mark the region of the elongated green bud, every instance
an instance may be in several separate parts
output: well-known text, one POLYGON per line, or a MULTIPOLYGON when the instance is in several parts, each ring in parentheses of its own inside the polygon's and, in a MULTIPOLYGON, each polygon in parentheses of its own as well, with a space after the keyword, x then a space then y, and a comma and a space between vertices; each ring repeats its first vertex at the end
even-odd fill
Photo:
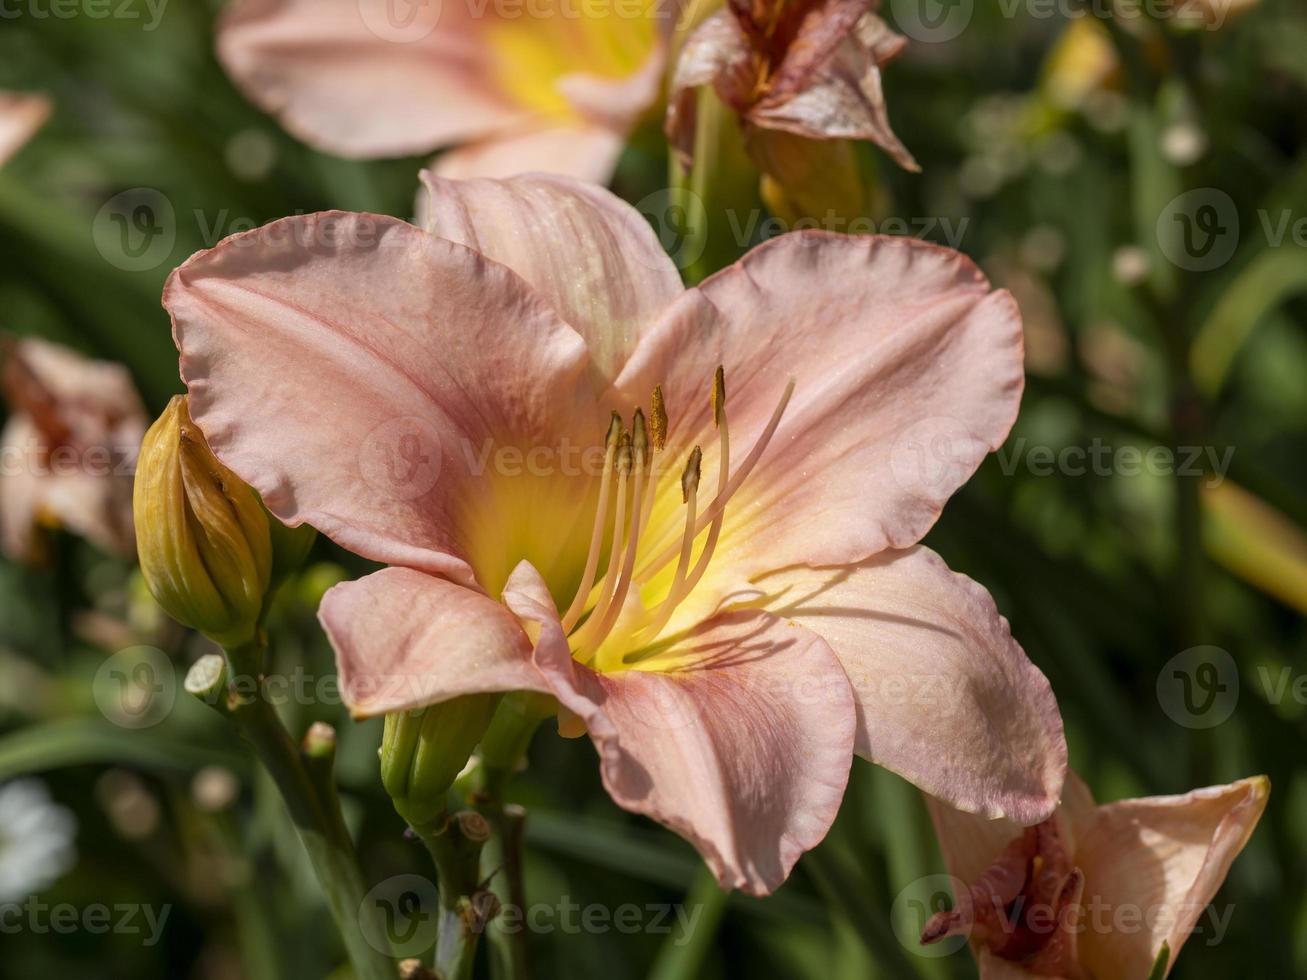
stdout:
POLYGON ((271 578, 272 548, 268 516, 256 492, 215 459, 198 427, 189 418, 186 397, 177 395, 146 434, 141 449, 134 489, 134 516, 141 570, 153 596, 169 615, 228 648, 246 644, 255 636, 271 578))
POLYGON ((414 828, 428 827, 446 811, 446 794, 488 727, 500 699, 499 694, 475 694, 461 697, 436 705, 386 715, 380 757, 382 782, 398 813, 414 828))

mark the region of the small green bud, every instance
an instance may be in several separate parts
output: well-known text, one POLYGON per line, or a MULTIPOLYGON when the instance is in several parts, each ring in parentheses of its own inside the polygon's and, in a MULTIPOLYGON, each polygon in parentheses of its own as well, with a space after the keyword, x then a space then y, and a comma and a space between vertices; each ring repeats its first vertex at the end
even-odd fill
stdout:
POLYGON ((445 812, 447 793, 488 727, 500 699, 499 694, 477 694, 460 697, 443 703, 409 711, 394 712, 386 715, 380 757, 382 782, 398 813, 414 828, 427 827, 445 812))
POLYGON ((138 548, 142 572, 155 599, 168 614, 227 648, 249 643, 256 633, 271 580, 272 546, 268 515, 257 493, 217 460, 198 427, 190 419, 185 396, 176 396, 146 434, 141 448, 133 498, 138 548))

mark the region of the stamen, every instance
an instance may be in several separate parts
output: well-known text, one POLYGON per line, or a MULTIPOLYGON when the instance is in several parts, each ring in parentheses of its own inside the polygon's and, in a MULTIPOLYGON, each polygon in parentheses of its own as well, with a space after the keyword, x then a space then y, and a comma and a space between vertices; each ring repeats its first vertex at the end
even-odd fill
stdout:
POLYGON ((656 452, 662 452, 665 448, 668 429, 668 420, 661 385, 656 385, 653 391, 651 403, 650 430, 653 446, 656 452))
MULTIPOLYGON (((632 514, 634 518, 624 549, 624 558, 615 589, 609 594, 606 589, 607 601, 599 604, 578 637, 577 651, 587 650, 596 651, 607 637, 617 621, 629 592, 640 536, 639 518, 645 484, 645 470, 649 456, 647 434, 645 430, 643 413, 638 410, 633 421, 633 434, 622 459, 627 469, 634 464, 632 514)), ((610 562, 609 575, 616 566, 616 555, 620 552, 615 543, 610 562)), ((623 484, 625 475, 621 470, 622 463, 619 459, 619 474, 623 484)), ((620 505, 618 521, 622 520, 620 505)), ((618 492, 625 494, 623 485, 618 492)))
MULTIPOLYGON (((769 421, 737 471, 730 478, 724 493, 719 493, 710 506, 697 518, 694 533, 697 537, 723 510, 727 503, 751 474, 774 435, 794 391, 795 381, 791 377, 769 421)), ((674 543, 641 567, 638 574, 642 579, 646 579, 673 560, 679 552, 679 545, 674 543)))
POLYGON ((673 544, 636 572, 640 543, 659 481, 653 455, 666 447, 668 420, 661 386, 655 387, 648 422, 642 409, 635 410, 630 431, 623 431, 621 417, 615 412, 606 437, 605 461, 589 551, 580 584, 561 622, 576 658, 584 664, 592 661, 621 617, 634 581, 646 582, 676 557, 676 567, 663 601, 623 629, 648 643, 655 639, 705 575, 720 540, 728 502, 750 476, 776 432, 796 386, 791 378, 768 422, 736 472, 731 472, 724 368, 716 368, 711 393, 712 418, 720 439, 716 497, 702 514, 697 505, 702 465, 702 449, 697 445, 688 456, 680 481, 686 513, 679 545, 673 544), (614 471, 617 476, 616 497, 606 569, 602 583, 596 587, 595 578, 608 524, 608 504, 614 471), (706 529, 708 533, 692 569, 696 539, 706 529))
POLYGON ((575 595, 561 623, 565 634, 573 627, 583 611, 593 585, 603 541, 614 458, 622 432, 622 418, 614 410, 605 441, 606 449, 598 502, 589 549, 583 575, 575 595))
MULTIPOLYGON (((661 454, 666 444, 668 421, 661 386, 657 385, 654 389, 651 401, 651 409, 649 421, 649 434, 653 454, 661 454)), ((639 516, 639 527, 642 535, 647 528, 657 494, 656 490, 659 477, 659 468, 656 460, 650 458, 650 464, 646 478, 648 482, 646 495, 639 516)))
MULTIPOLYGON (((664 627, 677 607, 692 591, 705 574, 719 539, 725 516, 725 506, 721 506, 712 523, 707 540, 692 573, 687 578, 684 573, 693 549, 694 534, 692 530, 695 519, 693 514, 687 515, 687 521, 677 573, 665 598, 655 611, 652 622, 641 630, 653 638, 664 627)), ((729 460, 730 456, 729 435, 726 413, 726 396, 723 367, 719 366, 715 374, 711 398, 711 405, 714 423, 719 433, 719 471, 717 497, 724 500, 729 480, 729 460)), ((699 481, 696 460, 695 484, 699 481)))
POLYGON ((690 455, 681 479, 683 498, 686 508, 686 516, 680 551, 680 556, 667 597, 654 611, 652 620, 646 625, 640 626, 637 631, 655 638, 667 622, 677 606, 669 600, 680 591, 685 580, 693 550, 697 503, 697 493, 700 480, 702 450, 697 444, 690 455))
POLYGON ((702 451, 696 444, 689 458, 681 479, 683 502, 688 505, 691 497, 697 493, 697 489, 700 482, 702 451))
POLYGON ((714 423, 715 427, 721 427, 724 421, 724 415, 726 396, 724 377, 724 367, 720 364, 715 371, 711 402, 714 423))

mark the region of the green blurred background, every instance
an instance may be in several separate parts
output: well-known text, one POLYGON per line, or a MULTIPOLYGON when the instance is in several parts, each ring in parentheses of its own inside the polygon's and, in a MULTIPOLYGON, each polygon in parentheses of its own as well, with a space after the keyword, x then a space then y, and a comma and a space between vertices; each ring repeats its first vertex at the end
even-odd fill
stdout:
MULTIPOLYGON (((1275 786, 1265 818, 1216 901, 1234 913, 1222 940, 1192 939, 1175 977, 1307 977, 1307 680, 1307 555, 1307 11, 1299 0, 1267 0, 1219 30, 1169 34, 1158 45, 1036 9, 960 1, 972 12, 969 26, 950 41, 916 43, 885 73, 891 116, 925 173, 905 174, 867 148, 863 160, 881 218, 902 217, 909 231, 963 249, 1019 296, 1027 322, 1028 391, 1012 439, 951 503, 927 542, 992 591, 1029 655, 1050 677, 1065 717, 1073 762, 1101 799, 1169 793, 1266 772, 1275 786), (1240 683, 1222 722, 1175 711, 1171 659, 1202 645, 1181 664, 1230 655, 1240 683), (1179 474, 1129 461, 1154 446, 1211 449, 1205 471, 1179 474), (1056 463, 1058 452, 1109 447, 1098 473, 1056 463), (1186 214, 1217 239, 1196 253, 1184 238, 1186 214)), ((39 895, 49 905, 170 908, 158 943, 122 929, 0 932, 0 977, 321 978, 344 958, 277 796, 220 718, 179 693, 179 675, 203 647, 162 620, 130 566, 61 536, 48 568, 0 563, 0 781, 36 776, 76 819, 76 863, 39 895), (175 663, 176 704, 156 726, 127 730, 97 709, 97 678, 110 654, 146 643, 175 663)), ((295 142, 236 92, 212 56, 214 3, 171 0, 152 31, 144 3, 129 4, 141 17, 54 16, 45 0, 6 0, 0 7, 0 89, 42 90, 56 101, 54 119, 0 174, 0 329, 48 337, 130 367, 153 414, 181 387, 159 290, 172 267, 225 235, 292 213, 336 207, 410 216, 422 159, 361 163, 330 158, 295 142), (124 249, 111 214, 145 214, 138 248, 124 249)), ((538 976, 572 979, 645 977, 944 978, 976 975, 968 955, 922 956, 911 937, 943 871, 919 796, 903 781, 859 761, 836 829, 769 901, 721 896, 681 840, 616 808, 601 789, 589 740, 561 741, 545 724, 513 793, 529 809, 529 896, 554 907, 682 904, 697 920, 692 934, 564 928, 531 936, 538 976)), ((323 718, 341 730, 339 778, 370 881, 429 871, 424 852, 408 840, 375 775, 379 725, 351 724, 329 695, 286 710, 292 731, 323 718)), ((333 660, 313 616, 322 589, 365 565, 321 540, 307 570, 282 597, 272 622, 279 671, 329 685, 333 660)), ((654 121, 625 154, 613 187, 630 201, 662 200, 667 163, 654 121)))

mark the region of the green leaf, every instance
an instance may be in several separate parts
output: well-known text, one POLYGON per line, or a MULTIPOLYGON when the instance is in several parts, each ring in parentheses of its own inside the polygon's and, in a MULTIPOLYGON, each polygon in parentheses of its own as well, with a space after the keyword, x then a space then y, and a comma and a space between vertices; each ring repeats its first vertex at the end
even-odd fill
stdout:
POLYGON ((688 925, 678 916, 675 928, 662 944, 649 975, 649 980, 694 980, 702 975, 703 964, 712 950, 729 895, 718 886, 713 875, 706 866, 701 868, 685 899, 684 905, 694 920, 688 925))
POLYGON ((1218 393, 1237 354, 1259 323, 1294 295, 1307 292, 1307 250, 1291 245, 1264 250, 1244 269, 1226 290, 1196 335, 1191 354, 1191 370, 1200 390, 1210 397, 1218 393))
POLYGON ((164 731, 162 727, 148 730, 127 730, 96 719, 64 719, 33 726, 0 738, 0 782, 20 775, 78 765, 116 763, 155 769, 190 771, 209 765, 220 765, 240 771, 247 768, 243 757, 235 753, 189 744, 164 731))

